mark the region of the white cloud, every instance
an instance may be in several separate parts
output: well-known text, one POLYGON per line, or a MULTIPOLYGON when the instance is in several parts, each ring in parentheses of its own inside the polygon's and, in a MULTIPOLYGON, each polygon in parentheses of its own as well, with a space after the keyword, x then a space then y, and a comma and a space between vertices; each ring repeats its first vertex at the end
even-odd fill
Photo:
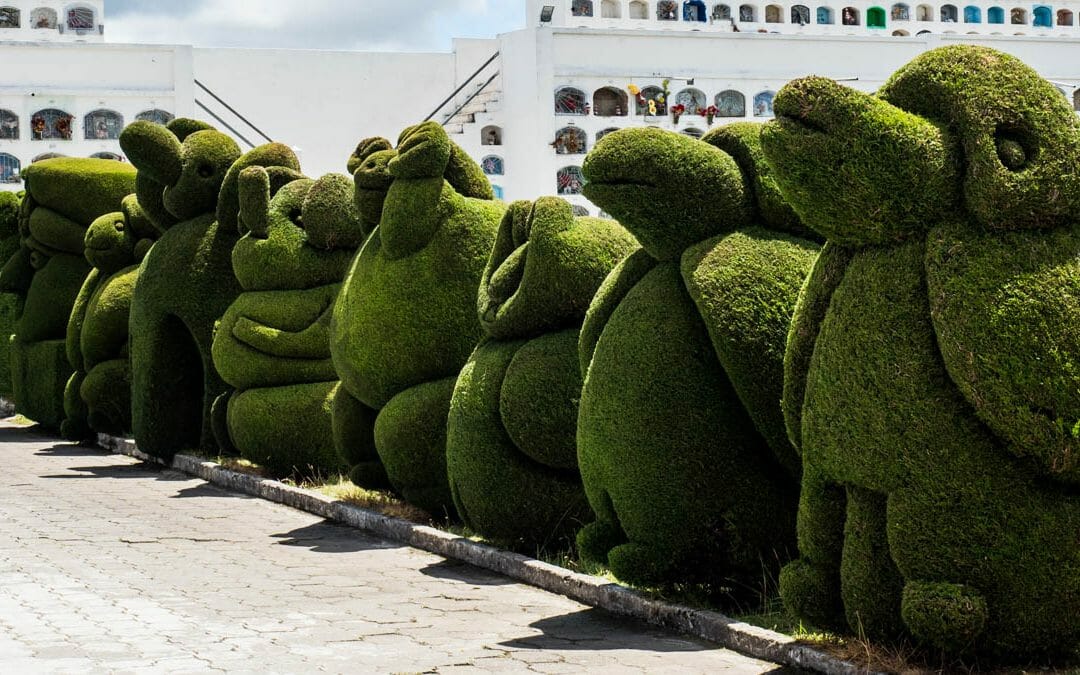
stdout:
POLYGON ((144 0, 110 0, 106 7, 107 39, 112 42, 140 42, 190 44, 205 46, 434 51, 448 49, 452 36, 490 36, 520 27, 524 22, 524 2, 520 0, 331 0, 176 0, 150 4, 144 0))

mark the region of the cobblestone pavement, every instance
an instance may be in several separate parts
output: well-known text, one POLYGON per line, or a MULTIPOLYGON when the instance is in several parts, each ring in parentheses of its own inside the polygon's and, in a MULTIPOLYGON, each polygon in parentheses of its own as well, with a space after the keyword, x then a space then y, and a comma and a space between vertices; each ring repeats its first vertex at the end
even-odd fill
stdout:
POLYGON ((429 672, 528 671, 544 673, 724 672, 739 673, 781 672, 776 666, 606 614, 567 599, 512 582, 495 574, 365 535, 296 510, 222 491, 195 478, 145 465, 129 458, 62 443, 0 422, 0 458, 5 468, 0 480, 0 672, 38 672, 429 672))

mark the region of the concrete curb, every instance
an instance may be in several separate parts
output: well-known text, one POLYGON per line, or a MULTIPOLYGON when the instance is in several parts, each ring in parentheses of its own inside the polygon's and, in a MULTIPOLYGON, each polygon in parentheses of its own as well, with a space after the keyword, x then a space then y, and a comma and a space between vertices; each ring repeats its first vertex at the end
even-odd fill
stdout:
MULTIPOLYGON (((869 671, 797 642, 792 637, 737 621, 717 612, 697 609, 649 598, 630 588, 596 577, 578 573, 518 554, 501 550, 434 528, 387 516, 340 501, 315 492, 227 469, 217 463, 186 455, 176 455, 169 467, 229 490, 261 498, 308 512, 323 518, 363 530, 377 536, 490 570, 513 579, 609 612, 681 632, 759 659, 828 675, 852 675, 869 671)), ((98 435, 98 445, 104 449, 160 465, 165 463, 140 451, 132 440, 103 435, 98 435)))

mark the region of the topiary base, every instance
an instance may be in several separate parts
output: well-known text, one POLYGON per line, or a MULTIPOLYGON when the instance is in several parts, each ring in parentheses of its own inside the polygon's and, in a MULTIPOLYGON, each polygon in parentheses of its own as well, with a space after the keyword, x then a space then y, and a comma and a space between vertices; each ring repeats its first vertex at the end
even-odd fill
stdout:
POLYGON ((67 359, 65 341, 61 339, 25 344, 13 339, 10 344, 12 382, 17 412, 49 429, 58 429, 65 418, 64 403, 65 386, 73 371, 67 359))

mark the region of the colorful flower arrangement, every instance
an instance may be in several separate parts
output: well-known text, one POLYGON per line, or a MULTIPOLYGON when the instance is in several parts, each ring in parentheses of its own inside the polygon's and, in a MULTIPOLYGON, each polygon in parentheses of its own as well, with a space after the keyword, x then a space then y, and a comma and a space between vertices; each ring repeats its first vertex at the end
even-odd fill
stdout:
POLYGON ((677 104, 671 107, 671 111, 673 119, 673 123, 677 125, 682 114, 686 113, 686 107, 682 104, 677 104))

